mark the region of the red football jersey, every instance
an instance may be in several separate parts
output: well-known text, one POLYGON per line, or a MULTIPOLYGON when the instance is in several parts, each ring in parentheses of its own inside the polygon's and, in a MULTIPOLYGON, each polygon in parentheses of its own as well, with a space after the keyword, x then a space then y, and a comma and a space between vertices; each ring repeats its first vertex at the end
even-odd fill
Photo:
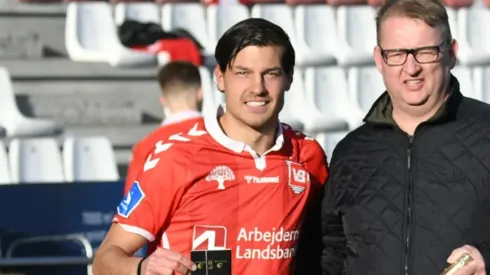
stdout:
POLYGON ((156 144, 159 140, 166 139, 173 134, 181 132, 186 132, 193 127, 203 123, 203 117, 194 117, 182 121, 161 126, 155 130, 147 136, 142 140, 133 146, 132 158, 129 165, 125 182, 124 189, 124 194, 126 194, 129 190, 136 179, 138 174, 143 167, 147 157, 153 150, 156 144))
POLYGON ((294 257, 306 210, 311 203, 317 202, 322 187, 327 177, 327 166, 325 154, 317 142, 283 124, 279 127, 275 146, 262 156, 257 155, 249 146, 231 139, 222 131, 216 117, 207 117, 204 123, 183 133, 173 135, 157 142, 152 153, 147 158, 142 171, 126 196, 118 207, 114 222, 118 223, 126 230, 147 238, 150 242, 155 241, 162 247, 183 253, 189 257, 192 250, 230 250, 232 255, 232 274, 292 274, 294 257))

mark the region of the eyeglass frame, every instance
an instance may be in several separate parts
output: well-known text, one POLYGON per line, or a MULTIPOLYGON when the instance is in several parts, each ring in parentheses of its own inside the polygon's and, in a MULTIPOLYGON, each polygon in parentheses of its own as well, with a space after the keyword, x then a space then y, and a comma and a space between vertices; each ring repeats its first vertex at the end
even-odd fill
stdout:
POLYGON ((410 54, 414 57, 415 61, 420 64, 428 64, 437 62, 440 58, 440 54, 445 50, 444 47, 449 46, 447 45, 453 42, 451 38, 447 44, 448 40, 443 41, 439 44, 434 46, 428 46, 416 48, 408 49, 399 48, 397 49, 383 49, 379 44, 378 46, 380 49, 380 53, 383 60, 386 65, 390 66, 403 66, 406 62, 410 54), (438 51, 437 52, 435 60, 427 62, 419 62, 419 61, 416 56, 418 52, 425 50, 429 50, 427 49, 435 49, 438 51), (406 53, 404 61, 399 64, 388 64, 386 54, 391 52, 397 52, 406 53))

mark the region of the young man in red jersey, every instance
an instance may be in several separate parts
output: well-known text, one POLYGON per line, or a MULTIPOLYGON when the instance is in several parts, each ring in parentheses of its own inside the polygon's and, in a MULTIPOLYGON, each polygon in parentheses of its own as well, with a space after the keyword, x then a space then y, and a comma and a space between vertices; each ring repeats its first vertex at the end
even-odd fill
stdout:
POLYGON ((153 150, 156 142, 172 135, 189 129, 200 123, 202 123, 203 119, 199 111, 202 100, 202 93, 201 80, 199 68, 190 62, 182 61, 175 61, 167 64, 158 71, 158 80, 161 91, 161 103, 165 110, 165 118, 160 127, 151 133, 133 147, 133 152, 131 161, 129 165, 124 188, 124 193, 126 195, 141 170, 148 156, 153 150))
POLYGON ((98 275, 121 274, 165 275, 170 274, 211 274, 218 269, 226 269, 223 274, 317 274, 320 264, 321 240, 314 237, 319 236, 319 206, 323 186, 328 174, 325 154, 317 142, 290 127, 279 122, 278 116, 284 104, 284 93, 289 90, 293 77, 295 54, 287 34, 280 27, 262 19, 254 18, 242 21, 230 28, 218 42, 215 55, 218 65, 215 72, 219 89, 225 93, 226 105, 221 106, 216 115, 207 117, 203 124, 158 142, 128 194, 119 206, 112 226, 98 251, 93 264, 94 273, 98 275), (134 253, 148 241, 157 241, 161 246, 146 259, 133 257, 134 253))

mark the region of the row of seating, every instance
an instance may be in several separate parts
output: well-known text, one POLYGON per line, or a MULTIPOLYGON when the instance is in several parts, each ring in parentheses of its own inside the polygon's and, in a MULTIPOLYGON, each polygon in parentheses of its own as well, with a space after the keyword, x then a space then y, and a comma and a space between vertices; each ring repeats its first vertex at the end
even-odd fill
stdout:
MULTIPOLYGON (((138 66, 157 63, 157 58, 153 54, 132 51, 122 45, 117 35, 117 26, 127 19, 160 24, 164 30, 170 31, 177 28, 187 29, 204 47, 204 54, 210 56, 214 53, 214 48, 221 35, 231 26, 237 22, 250 17, 265 18, 281 26, 290 36, 297 53, 297 66, 319 66, 336 64, 345 67, 373 64, 372 52, 376 42, 375 15, 377 9, 367 6, 345 6, 335 7, 324 5, 301 5, 294 7, 278 4, 267 4, 255 5, 249 10, 245 5, 222 5, 206 7, 198 3, 163 4, 161 8, 156 3, 119 3, 115 5, 114 14, 110 4, 103 2, 69 3, 66 21, 66 48, 71 59, 75 61, 96 62, 108 62, 115 66, 138 66)), ((454 10, 448 7, 451 29, 454 37, 460 42, 459 59, 461 64, 471 66, 490 64, 490 39, 483 34, 490 31, 490 8, 475 8, 454 10)), ((160 54, 160 63, 168 62, 168 55, 160 54)))
POLYGON ((97 181, 116 181, 120 179, 112 146, 109 140, 104 137, 71 137, 64 140, 62 154, 60 152, 57 140, 52 138, 13 139, 8 146, 8 151, 4 143, 0 142, 0 184, 33 183, 52 183, 97 181))
MULTIPOLYGON (((286 93, 285 106, 280 114, 281 120, 307 132, 313 134, 321 132, 329 132, 355 129, 362 123, 362 119, 374 102, 385 89, 385 85, 379 72, 375 66, 354 67, 347 70, 336 66, 328 66, 324 67, 309 67, 303 70, 295 69, 294 81, 290 91, 286 93)), ((459 79, 462 93, 467 96, 490 103, 490 68, 471 68, 459 66, 451 71, 459 79)), ((224 99, 223 94, 216 89, 215 80, 209 81, 209 72, 201 68, 202 77, 204 81, 204 92, 203 113, 211 113, 224 99)))
MULTIPOLYGON (((377 97, 386 89, 380 74, 374 66, 354 67, 347 69, 337 66, 322 66, 316 67, 296 68, 293 85, 290 91, 286 93, 286 102, 280 118, 295 127, 311 133, 335 131, 356 128, 377 97)), ((0 67, 0 122, 0 127, 7 129, 7 137, 26 136, 53 135, 55 122, 24 117, 20 112, 15 100, 15 94, 8 72, 0 67)), ((461 90, 467 96, 490 103, 490 67, 467 67, 459 65, 452 72, 457 76, 461 84, 461 90)), ((200 67, 204 93, 203 114, 212 113, 224 99, 224 95, 217 90, 213 73, 205 67, 200 67)))
MULTIPOLYGON (((270 3, 284 3, 289 5, 320 4, 325 4, 334 6, 345 5, 370 5, 374 7, 378 7, 384 3, 384 0, 186 0, 180 2, 200 2, 204 4, 234 4, 239 3, 248 5, 270 3)), ((454 8, 469 7, 475 4, 475 3, 490 6, 490 0, 483 0, 479 1, 469 0, 444 0, 445 5, 454 8)), ((59 2, 86 1, 84 0, 17 0, 22 3, 52 3, 59 2)), ((148 0, 102 0, 114 3, 125 2, 148 2, 148 0)), ((153 0, 157 3, 174 3, 180 1, 174 0, 153 0)))

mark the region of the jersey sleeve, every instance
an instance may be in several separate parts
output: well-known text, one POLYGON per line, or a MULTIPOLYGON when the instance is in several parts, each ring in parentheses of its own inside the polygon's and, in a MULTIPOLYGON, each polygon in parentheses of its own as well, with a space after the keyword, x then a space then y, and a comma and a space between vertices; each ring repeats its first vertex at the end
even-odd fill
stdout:
POLYGON ((311 176, 312 182, 314 184, 321 188, 325 183, 328 177, 328 166, 327 157, 324 151, 320 145, 316 140, 308 139, 304 140, 304 144, 301 153, 301 157, 307 169, 311 176))
POLYGON ((185 169, 181 166, 182 161, 176 162, 174 158, 178 156, 177 150, 172 150, 168 148, 173 144, 159 142, 156 146, 154 152, 150 154, 144 163, 135 181, 117 208, 117 213, 112 222, 119 223, 126 231, 143 236, 150 242, 154 240, 158 232, 164 231, 171 219, 183 194, 183 182, 185 174, 185 169))
POLYGON ((143 144, 139 143, 133 147, 132 155, 131 159, 129 163, 126 177, 124 187, 124 194, 125 196, 136 180, 138 172, 138 171, 142 169, 145 161, 146 161, 145 156, 142 151, 142 145, 143 144))

